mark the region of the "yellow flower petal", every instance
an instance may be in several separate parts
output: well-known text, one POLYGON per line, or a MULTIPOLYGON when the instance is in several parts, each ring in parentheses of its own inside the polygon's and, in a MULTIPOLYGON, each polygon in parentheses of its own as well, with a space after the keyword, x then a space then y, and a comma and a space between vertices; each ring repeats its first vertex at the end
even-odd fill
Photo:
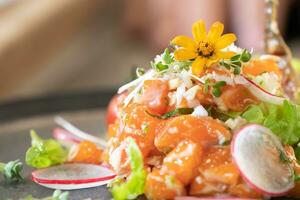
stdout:
POLYGON ((219 22, 215 22, 211 27, 211 28, 208 34, 207 39, 208 41, 214 44, 218 41, 222 34, 224 29, 224 25, 223 24, 219 22))
POLYGON ((222 49, 228 46, 232 43, 237 39, 235 35, 236 34, 228 33, 230 34, 225 34, 221 36, 221 38, 217 41, 216 46, 217 49, 222 49))
POLYGON ((196 58, 197 57, 197 53, 194 51, 190 49, 182 48, 175 50, 174 55, 175 59, 178 61, 184 61, 196 58))
POLYGON ((191 49, 195 48, 195 44, 196 45, 194 41, 190 38, 186 36, 178 36, 174 38, 171 42, 171 44, 172 44, 186 48, 191 49))
POLYGON ((206 63, 206 59, 201 57, 197 57, 195 61, 192 64, 192 73, 197 76, 199 76, 202 72, 206 63))
POLYGON ((218 58, 221 59, 228 59, 235 55, 237 53, 229 51, 224 52, 226 51, 218 51, 215 53, 218 58))
POLYGON ((194 23, 192 27, 192 33, 195 40, 197 42, 204 40, 205 40, 206 36, 206 31, 205 22, 202 20, 199 21, 194 23))

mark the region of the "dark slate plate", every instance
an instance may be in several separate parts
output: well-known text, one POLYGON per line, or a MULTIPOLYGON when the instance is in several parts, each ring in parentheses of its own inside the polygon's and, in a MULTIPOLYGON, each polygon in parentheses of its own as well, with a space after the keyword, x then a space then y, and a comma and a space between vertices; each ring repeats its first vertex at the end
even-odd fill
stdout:
MULTIPOLYGON (((0 160, 4 162, 15 159, 20 159, 24 164, 24 159, 26 150, 30 145, 29 129, 33 128, 42 136, 46 138, 51 137, 52 130, 56 126, 53 122, 53 115, 48 116, 43 116, 24 119, 11 122, 0 125, 0 160)), ((8 185, 4 183, 2 175, 0 178, 0 200, 9 199, 18 199, 31 194, 35 197, 44 197, 52 194, 54 190, 45 188, 35 183, 30 180, 30 174, 33 169, 25 165, 24 166, 23 174, 25 178, 24 183, 13 185, 8 185)), ((104 117, 104 112, 96 111, 79 111, 81 112, 65 113, 60 113, 60 115, 71 121, 81 128, 92 133, 96 133, 98 136, 102 133, 104 133, 103 125, 104 117)), ((106 187, 105 186, 88 189, 70 191, 70 199, 79 200, 88 198, 95 199, 112 199, 106 187)))
MULTIPOLYGON (((2 102, 0 105, 0 162, 6 162, 10 160, 19 159, 24 163, 25 151, 30 145, 29 129, 35 129, 42 137, 51 137, 52 130, 56 126, 53 121, 53 117, 58 114, 75 124, 82 129, 88 132, 100 136, 104 136, 104 109, 113 93, 113 89, 106 91, 92 91, 81 93, 60 94, 52 96, 30 99, 25 99, 12 102, 2 102)), ((45 188, 31 181, 31 173, 33 169, 28 167, 24 164, 23 174, 26 180, 23 183, 15 185, 8 185, 4 183, 2 175, 0 175, 0 200, 11 199, 17 199, 22 198, 30 194, 35 197, 43 197, 52 195, 53 190, 45 188)), ((112 199, 106 187, 106 186, 87 189, 70 191, 70 200, 95 199, 112 199)))

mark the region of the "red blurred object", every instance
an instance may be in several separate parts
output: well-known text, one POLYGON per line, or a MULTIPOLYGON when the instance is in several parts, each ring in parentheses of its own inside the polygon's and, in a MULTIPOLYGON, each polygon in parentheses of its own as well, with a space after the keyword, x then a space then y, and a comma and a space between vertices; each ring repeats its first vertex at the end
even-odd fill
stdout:
POLYGON ((64 142, 76 143, 80 143, 82 140, 79 138, 73 135, 73 134, 66 130, 62 128, 54 128, 53 133, 53 137, 58 140, 63 142, 66 141, 64 142))
POLYGON ((112 97, 108 105, 106 116, 106 123, 107 127, 111 124, 113 124, 117 118, 119 109, 119 105, 120 105, 127 95, 128 94, 126 91, 120 94, 117 94, 112 97))
POLYGON ((117 118, 118 108, 118 99, 119 95, 114 95, 116 96, 113 96, 108 105, 106 117, 106 124, 107 126, 114 123, 117 118))

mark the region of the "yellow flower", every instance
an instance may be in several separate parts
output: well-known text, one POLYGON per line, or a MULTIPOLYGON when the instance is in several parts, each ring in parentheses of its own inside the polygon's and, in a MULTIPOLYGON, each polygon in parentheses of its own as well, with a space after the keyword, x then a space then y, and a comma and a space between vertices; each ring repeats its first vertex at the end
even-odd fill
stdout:
POLYGON ((231 33, 222 35, 224 27, 222 23, 216 22, 212 25, 207 35, 204 21, 201 20, 193 24, 192 32, 194 39, 190 38, 186 36, 178 36, 173 39, 170 43, 180 47, 174 51, 174 56, 177 61, 182 61, 193 60, 192 65, 192 71, 195 75, 199 75, 203 71, 204 67, 208 67, 217 62, 221 59, 227 59, 231 57, 236 53, 228 51, 221 51, 228 46, 236 40, 236 36, 231 33))

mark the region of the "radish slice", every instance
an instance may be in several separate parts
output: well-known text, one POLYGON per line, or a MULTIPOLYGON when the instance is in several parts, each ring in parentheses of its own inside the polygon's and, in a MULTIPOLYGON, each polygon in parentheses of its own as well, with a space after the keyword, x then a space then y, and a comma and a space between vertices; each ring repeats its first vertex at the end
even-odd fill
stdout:
POLYGON ((251 93, 255 96, 262 101, 278 105, 281 105, 286 98, 278 96, 275 95, 268 92, 262 88, 252 81, 247 78, 243 76, 242 76, 245 80, 246 81, 245 84, 251 93))
POLYGON ((73 144, 77 144, 81 142, 82 140, 79 138, 73 135, 73 134, 66 130, 62 128, 55 128, 53 131, 53 137, 65 146, 71 146, 73 144))
POLYGON ((49 168, 41 169, 32 172, 32 180, 37 183, 45 187, 54 189, 69 190, 88 188, 104 185, 111 181, 116 177, 115 173, 105 166, 96 165, 88 164, 65 164, 61 165, 55 166, 49 168))
POLYGON ((256 190, 264 194, 271 196, 280 196, 290 190, 294 186, 293 173, 293 169, 288 162, 281 160, 282 153, 285 154, 284 149, 279 139, 268 129, 260 125, 252 124, 241 129, 234 137, 232 147, 232 155, 235 162, 240 171, 241 174, 245 181, 256 190))

